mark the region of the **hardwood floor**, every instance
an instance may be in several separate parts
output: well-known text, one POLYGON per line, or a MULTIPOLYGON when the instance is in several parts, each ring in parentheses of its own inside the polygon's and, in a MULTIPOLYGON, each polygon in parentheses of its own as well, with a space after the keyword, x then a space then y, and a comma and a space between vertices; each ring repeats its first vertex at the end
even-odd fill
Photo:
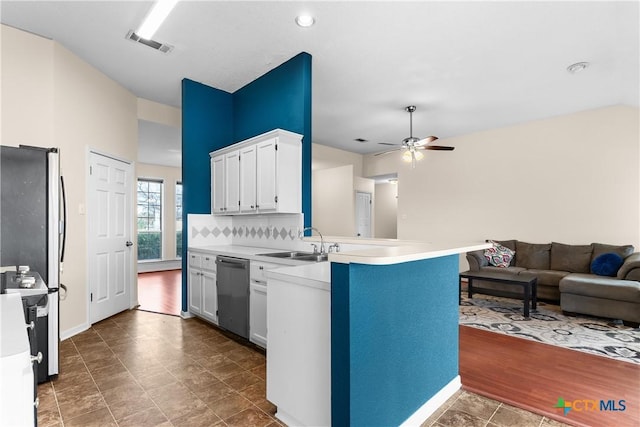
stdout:
POLYGON ((169 271, 142 273, 138 273, 138 293, 139 309, 163 314, 180 315, 181 307, 181 270, 171 270, 169 271))
POLYGON ((465 326, 460 326, 460 373, 464 389, 482 395, 534 412, 565 423, 581 426, 640 426, 640 366, 607 358, 465 326), (625 411, 600 410, 600 400, 615 401, 615 409, 623 409, 619 402, 624 399, 625 411), (565 402, 574 402, 575 406, 564 417, 562 409, 554 407, 562 397, 565 402), (586 410, 584 400, 597 401, 595 410, 586 410))

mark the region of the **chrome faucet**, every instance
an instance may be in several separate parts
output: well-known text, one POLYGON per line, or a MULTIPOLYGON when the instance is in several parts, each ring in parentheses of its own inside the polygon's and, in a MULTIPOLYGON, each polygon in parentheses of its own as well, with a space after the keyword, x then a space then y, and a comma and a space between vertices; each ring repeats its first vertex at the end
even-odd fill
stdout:
MULTIPOLYGON (((322 235, 318 229, 314 227, 305 227, 299 234, 299 238, 303 237, 305 231, 309 230, 314 231, 316 231, 318 235, 319 235, 321 240, 320 249, 320 254, 322 254, 326 253, 325 251, 324 240, 322 235)), ((317 252, 318 249, 316 244, 312 244, 312 245, 314 249, 314 253, 318 253, 317 252)))

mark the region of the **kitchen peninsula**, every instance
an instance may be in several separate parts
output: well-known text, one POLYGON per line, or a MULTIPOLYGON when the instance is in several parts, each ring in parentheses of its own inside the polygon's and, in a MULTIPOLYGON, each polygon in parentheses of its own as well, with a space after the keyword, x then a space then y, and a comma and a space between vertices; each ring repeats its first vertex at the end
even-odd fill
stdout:
POLYGON ((298 237, 303 225, 301 213, 245 216, 189 215, 189 283, 189 312, 217 325, 215 298, 207 305, 207 295, 215 283, 215 256, 222 255, 250 260, 251 303, 250 308, 253 325, 260 316, 263 327, 250 327, 250 340, 267 349, 267 399, 277 406, 277 417, 288 425, 313 425, 352 426, 420 424, 461 386, 458 371, 458 290, 459 254, 488 247, 485 242, 431 243, 385 239, 363 239, 339 237, 298 237), (339 246, 339 252, 329 253, 328 262, 303 262, 267 256, 276 251, 309 251, 313 245, 320 247, 339 246), (192 255, 201 254, 200 273, 192 265, 192 255), (202 305, 191 303, 201 289, 202 305))
MULTIPOLYGON (((458 371, 458 253, 487 247, 486 243, 436 244, 383 240, 369 240, 373 247, 329 254, 329 262, 274 270, 267 273, 269 290, 268 307, 269 344, 267 358, 267 398, 278 407, 277 417, 289 425, 369 426, 374 425, 419 425, 461 386, 458 371)), ((364 241, 330 237, 325 240, 342 244, 360 243, 364 241)))

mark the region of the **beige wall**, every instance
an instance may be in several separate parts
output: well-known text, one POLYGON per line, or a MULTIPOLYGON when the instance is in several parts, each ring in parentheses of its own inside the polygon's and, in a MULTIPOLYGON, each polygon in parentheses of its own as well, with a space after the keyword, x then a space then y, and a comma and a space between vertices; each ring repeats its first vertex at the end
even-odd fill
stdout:
POLYGON ((355 211, 354 186, 353 165, 347 165, 328 169, 314 170, 312 174, 312 225, 321 231, 322 235, 343 236, 355 236, 355 223, 354 219, 355 211))
POLYGON ((377 183, 375 187, 376 202, 374 205, 375 224, 374 231, 375 238, 397 238, 397 184, 387 183, 377 183))
POLYGON ((316 144, 312 144, 312 170, 326 169, 349 165, 353 165, 353 176, 362 176, 364 155, 338 149, 332 147, 316 144))
POLYGON ((365 174, 369 176, 398 171, 398 238, 434 241, 501 239, 513 238, 533 242, 563 242, 573 244, 600 242, 615 244, 633 244, 640 250, 640 116, 638 108, 614 106, 441 140, 439 144, 456 146, 454 152, 427 152, 426 158, 413 169, 394 155, 379 157, 365 156, 365 174))
POLYGON ((174 127, 181 128, 181 121, 182 119, 181 110, 178 108, 162 104, 141 98, 138 98, 137 103, 137 109, 138 119, 159 123, 174 127))
POLYGON ((137 165, 137 172, 138 178, 144 178, 161 179, 164 183, 163 201, 162 222, 163 236, 162 260, 176 260, 176 228, 175 193, 176 183, 182 181, 181 170, 182 169, 178 168, 139 163, 137 165))
MULTIPOLYGON (((79 211, 86 205, 87 150, 92 149, 134 162, 137 154, 137 98, 123 88, 55 42, 2 25, 2 144, 9 145, 26 144, 40 146, 55 146, 60 148, 62 173, 65 177, 68 207, 66 258, 61 280, 68 288, 67 296, 60 305, 61 336, 67 336, 88 326, 88 296, 86 216, 79 211)), ((132 191, 136 180, 131 179, 132 191)))

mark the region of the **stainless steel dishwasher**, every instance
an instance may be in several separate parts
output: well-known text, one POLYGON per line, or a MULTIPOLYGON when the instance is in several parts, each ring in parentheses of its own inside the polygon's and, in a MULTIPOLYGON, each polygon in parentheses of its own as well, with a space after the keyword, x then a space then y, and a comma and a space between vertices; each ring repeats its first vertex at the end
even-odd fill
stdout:
POLYGON ((217 256, 216 260, 217 272, 218 323, 220 327, 245 338, 249 339, 249 301, 250 277, 249 260, 224 256, 217 256))

